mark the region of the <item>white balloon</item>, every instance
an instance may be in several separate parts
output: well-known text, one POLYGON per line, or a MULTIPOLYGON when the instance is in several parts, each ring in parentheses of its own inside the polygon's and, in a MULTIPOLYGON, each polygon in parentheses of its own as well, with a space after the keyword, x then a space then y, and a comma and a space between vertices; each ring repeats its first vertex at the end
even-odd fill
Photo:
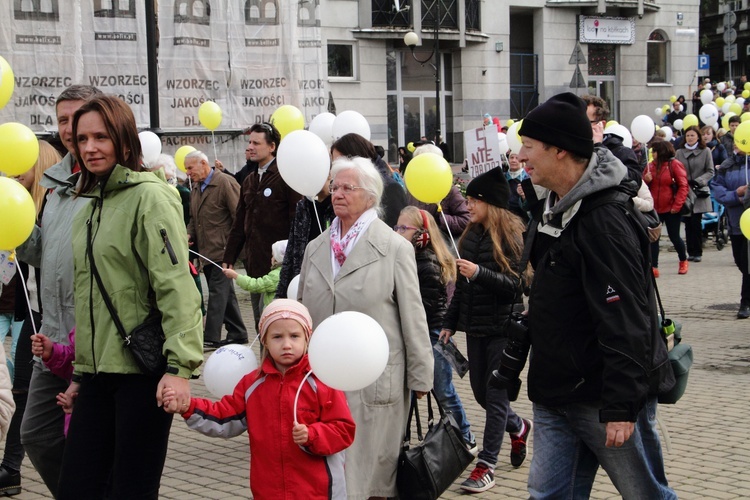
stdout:
POLYGON ((707 89, 705 89, 700 92, 700 99, 703 104, 707 104, 713 101, 714 96, 712 91, 707 89))
POLYGON ((320 137, 323 142, 324 142, 328 148, 333 142, 333 123, 337 117, 334 114, 325 112, 318 115, 310 122, 309 131, 320 137))
POLYGON ((157 160, 162 151, 162 143, 160 138, 154 133, 150 131, 143 131, 138 134, 142 149, 143 161, 149 165, 157 160))
POLYGON ((710 89, 712 88, 712 84, 710 83, 705 83, 704 85, 704 89, 710 89))
POLYGON ((735 102, 741 106, 743 106, 745 102, 745 98, 741 97, 737 97, 735 101, 735 102))
POLYGON ((287 288, 287 299, 297 300, 297 295, 299 286, 300 276, 296 275, 290 282, 287 288))
POLYGON ((632 120, 630 129, 633 137, 639 142, 646 143, 653 137, 655 130, 655 125, 653 120, 646 115, 639 115, 632 120))
POLYGON ((661 107, 657 107, 656 109, 655 107, 654 113, 657 118, 661 118, 665 115, 664 114, 661 107))
POLYGON ((673 136, 673 132, 671 128, 667 126, 660 128, 665 132, 666 138, 665 136, 665 141, 669 141, 671 140, 673 136))
POLYGON ((349 133, 356 133, 363 137, 369 141, 371 137, 371 132, 369 124, 363 115, 355 111, 347 110, 338 115, 333 122, 332 127, 332 133, 334 141, 349 133))
POLYGON ((362 389, 374 383, 383 372, 389 358, 389 344, 385 333, 377 321, 365 314, 353 311, 345 311, 331 316, 321 322, 312 334, 308 350, 310 364, 313 372, 323 383, 335 389, 346 391, 354 391, 362 389))
POLYGON ((518 134, 518 128, 520 127, 521 121, 513 123, 509 128, 506 134, 506 141, 511 153, 515 154, 519 154, 522 145, 519 139, 518 134))
POLYGON ((712 128, 715 130, 713 131, 718 131, 719 127, 719 125, 718 121, 712 125, 712 128))
POLYGON ((719 82, 716 86, 718 91, 722 92, 725 90, 726 86, 727 85, 723 82, 719 82))
POLYGON ((680 112, 684 111, 685 107, 684 109, 684 105, 680 104, 679 106, 679 110, 680 112))
POLYGON ((699 111, 699 117, 701 121, 707 125, 711 126, 716 123, 717 123, 719 116, 718 110, 713 106, 702 106, 699 111))
POLYGON ((725 100, 725 101, 721 108, 723 113, 726 114, 729 112, 729 109, 732 103, 727 100, 725 100))
POLYGON ((279 145, 276 158, 279 172, 286 183, 295 191, 305 196, 315 196, 321 191, 328 178, 330 167, 330 158, 329 151, 322 139, 310 131, 302 130, 296 130, 287 134, 279 145))
POLYGON ((736 98, 733 94, 731 94, 725 97, 725 102, 729 102, 730 104, 735 102, 736 98))
POLYGON ((676 119, 673 123, 673 127, 677 130, 682 130, 683 128, 683 120, 681 119, 676 119))
POLYGON ((507 137, 505 133, 499 132, 498 135, 499 148, 501 153, 503 154, 507 154, 509 149, 508 143, 507 141, 507 137))
POLYGON ((257 369, 258 365, 254 352, 247 345, 230 344, 219 348, 211 355, 204 365, 203 372, 204 382, 207 390, 217 398, 232 394, 239 381, 246 375, 257 369))
POLYGON ((628 148, 632 148, 632 136, 626 127, 620 124, 614 124, 605 128, 603 132, 606 136, 607 134, 614 135, 621 138, 624 146, 628 148))

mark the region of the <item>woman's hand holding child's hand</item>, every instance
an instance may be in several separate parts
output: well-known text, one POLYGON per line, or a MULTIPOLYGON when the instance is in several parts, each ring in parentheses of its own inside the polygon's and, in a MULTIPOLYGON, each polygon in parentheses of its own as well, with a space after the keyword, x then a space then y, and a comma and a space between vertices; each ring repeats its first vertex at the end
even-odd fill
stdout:
POLYGON ((56 398, 57 400, 57 404, 62 407, 64 413, 68 414, 72 413, 75 400, 77 398, 80 386, 80 384, 72 381, 65 393, 59 393, 56 398))
POLYGON ((162 405, 164 409, 167 413, 181 413, 187 410, 189 403, 188 403, 187 407, 179 408, 176 396, 176 391, 171 387, 164 387, 162 391, 162 405))
POLYGON ((292 433, 294 443, 301 446, 304 445, 308 442, 309 436, 307 425, 296 423, 293 427, 293 435, 292 433))

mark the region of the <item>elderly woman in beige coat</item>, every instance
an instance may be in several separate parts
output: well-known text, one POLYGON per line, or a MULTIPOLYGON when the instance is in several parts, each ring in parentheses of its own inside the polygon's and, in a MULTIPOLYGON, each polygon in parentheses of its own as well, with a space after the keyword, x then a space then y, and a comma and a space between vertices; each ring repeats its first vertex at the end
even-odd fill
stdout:
POLYGON ((346 392, 348 402, 357 427, 354 443, 346 454, 346 483, 349 500, 396 497, 396 468, 406 422, 411 390, 421 396, 433 386, 433 359, 426 320, 421 300, 413 247, 378 218, 379 203, 383 188, 381 177, 367 158, 339 158, 333 163, 331 189, 332 203, 336 217, 330 227, 307 246, 301 268, 298 298, 309 308, 315 326, 332 314, 344 311, 357 311, 373 317, 385 330, 389 344, 389 359, 384 372, 375 383, 361 390, 346 392))

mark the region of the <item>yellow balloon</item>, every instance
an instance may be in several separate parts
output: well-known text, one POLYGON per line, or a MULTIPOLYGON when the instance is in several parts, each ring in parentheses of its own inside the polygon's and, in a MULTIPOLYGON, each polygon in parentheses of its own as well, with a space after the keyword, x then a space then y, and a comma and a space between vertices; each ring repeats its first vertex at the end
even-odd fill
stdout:
POLYGON ((742 106, 735 102, 730 105, 729 110, 729 111, 739 115, 742 113, 742 106))
POLYGON ((209 130, 213 131, 221 124, 222 118, 222 111, 219 105, 212 101, 205 101, 200 107, 198 113, 199 120, 202 125, 209 130))
POLYGON ((730 117, 735 116, 737 114, 733 112, 729 112, 723 116, 721 120, 722 127, 726 130, 728 131, 729 129, 729 125, 728 121, 730 117))
POLYGON ((750 239, 750 209, 746 209, 741 216, 740 221, 740 225, 741 231, 745 237, 750 239))
MULTIPOLYGON (((750 122, 745 122, 739 124, 734 133, 734 140, 735 144, 739 149, 745 153, 750 153, 750 122)), ((746 232, 743 228, 743 234, 746 232)))
POLYGON ((196 150, 194 147, 188 145, 180 147, 175 153, 174 158, 176 166, 183 172, 187 172, 184 163, 186 155, 191 152, 196 150))
POLYGON ((9 101, 14 90, 15 82, 13 71, 7 61, 0 55, 0 109, 2 109, 9 101))
POLYGON ((726 100, 722 97, 718 97, 715 101, 716 104, 718 108, 720 108, 724 105, 725 101, 726 100))
POLYGON ((10 122, 0 125, 0 171, 5 173, 9 176, 14 176, 22 174, 32 168, 38 159, 39 151, 39 146, 38 141, 34 133, 29 128, 22 124, 14 122, 10 122))
POLYGON ((606 122, 605 127, 606 128, 612 125, 617 125, 618 123, 618 122, 614 120, 610 120, 606 122))
POLYGON ((745 89, 743 90, 747 90, 750 91, 750 82, 746 82, 743 87, 745 89))
POLYGON ((677 97, 674 95, 673 94, 670 98, 670 102, 673 103, 677 101, 677 97))
POLYGON ((662 112, 663 114, 667 114, 669 112, 670 106, 665 104, 665 105, 662 106, 662 112))
POLYGON ((289 133, 296 130, 303 130, 305 125, 304 116, 300 110, 294 106, 290 105, 283 105, 276 110, 271 116, 270 121, 279 132, 282 140, 289 133))
POLYGON ((736 98, 733 94, 729 94, 726 98, 725 96, 725 103, 728 102, 732 103, 735 102, 736 98))
POLYGON ((407 145, 407 150, 412 153, 416 150, 415 146, 413 142, 409 142, 407 145))
POLYGON ((744 121, 750 120, 750 112, 746 112, 741 115, 741 122, 746 122, 744 121))
POLYGON ((509 128, 515 123, 515 120, 511 119, 508 119, 505 124, 506 127, 509 128))
POLYGON ((446 197, 452 187, 453 175, 450 165, 442 156, 432 153, 425 153, 417 156, 410 161, 404 176, 404 181, 409 192, 418 200, 425 203, 438 203, 446 197))
MULTIPOLYGON (((741 94, 744 99, 746 99, 750 98, 750 90, 747 89, 743 90, 741 94)), ((750 83, 750 82, 748 82, 747 84, 746 82, 746 88, 750 83)))
POLYGON ((697 116, 693 114, 688 114, 683 120, 683 130, 687 130, 690 126, 697 126, 699 125, 699 121, 697 116))
POLYGON ((33 199, 27 190, 18 182, 6 177, 0 177, 0 213, 2 217, 0 221, 0 250, 11 251, 26 241, 33 229, 36 217, 36 211, 33 199))

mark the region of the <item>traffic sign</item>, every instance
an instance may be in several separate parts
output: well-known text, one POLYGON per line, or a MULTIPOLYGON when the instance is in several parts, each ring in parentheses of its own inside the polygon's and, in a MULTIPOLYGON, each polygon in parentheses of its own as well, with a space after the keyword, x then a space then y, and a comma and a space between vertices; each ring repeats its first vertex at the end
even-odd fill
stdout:
POLYGON ((732 27, 736 22, 737 18, 735 12, 731 11, 728 11, 724 16, 723 20, 723 24, 725 29, 732 27))
POLYGON ((723 35, 723 39, 725 44, 732 44, 736 42, 737 36, 737 31, 733 28, 729 28, 724 31, 723 35))
POLYGON ((737 43, 733 44, 724 46, 724 61, 726 62, 733 61, 737 61, 737 43))
POLYGON ((573 52, 569 60, 569 64, 585 64, 586 60, 580 44, 578 41, 577 41, 573 52))
POLYGON ((579 66, 576 66, 575 71, 570 83, 569 88, 582 88, 586 86, 586 84, 579 66))
POLYGON ((698 57, 698 70, 709 70, 710 68, 710 56, 706 54, 700 54, 698 57))

